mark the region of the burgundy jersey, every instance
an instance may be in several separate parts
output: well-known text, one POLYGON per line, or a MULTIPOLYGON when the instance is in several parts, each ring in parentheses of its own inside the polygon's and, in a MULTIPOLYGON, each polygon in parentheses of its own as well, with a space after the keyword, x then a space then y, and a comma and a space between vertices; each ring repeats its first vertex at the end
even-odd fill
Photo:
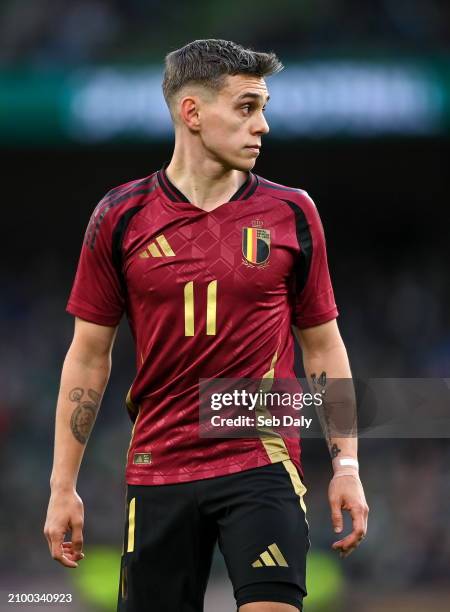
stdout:
POLYGON ((146 178, 128 183, 109 192, 96 208, 89 223, 67 309, 73 315, 100 325, 116 326, 125 311, 135 341, 137 373, 126 401, 134 426, 127 459, 127 483, 135 485, 165 484, 208 478, 237 472, 290 458, 302 473, 299 440, 280 437, 235 439, 201 438, 199 434, 199 378, 294 378, 294 341, 291 325, 305 328, 326 322, 338 316, 328 270, 324 234, 316 207, 305 191, 276 184, 250 173, 246 181, 230 200, 209 213, 192 204, 170 181, 163 169, 146 178))

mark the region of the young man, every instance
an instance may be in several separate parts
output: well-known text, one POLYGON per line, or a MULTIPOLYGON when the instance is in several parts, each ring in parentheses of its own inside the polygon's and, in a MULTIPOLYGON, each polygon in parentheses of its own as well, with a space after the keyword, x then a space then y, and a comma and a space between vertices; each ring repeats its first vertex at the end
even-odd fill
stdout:
MULTIPOLYGON (((304 191, 269 182, 251 173, 261 148, 262 137, 270 130, 263 112, 269 98, 264 78, 283 68, 274 54, 256 53, 226 40, 199 40, 167 55, 163 89, 175 127, 175 147, 171 163, 149 176, 111 190, 95 209, 87 231, 67 311, 76 316, 74 338, 64 363, 56 417, 55 450, 50 499, 45 532, 53 558, 72 568, 82 559, 83 506, 75 487, 81 460, 110 372, 112 347, 120 319, 125 311, 136 343, 137 373, 126 402, 134 425, 127 462, 127 511, 118 610, 130 612, 201 612, 215 541, 225 557, 240 612, 282 612, 301 610, 305 589, 305 560, 309 546, 299 442, 283 438, 211 439, 199 437, 199 378, 294 378, 292 324, 302 347, 304 364, 308 377, 322 371, 330 378, 350 378, 348 359, 335 320, 337 313, 328 271, 323 231, 315 205, 304 191), (71 542, 63 542, 68 530, 72 533, 71 542)), ((329 488, 333 525, 338 533, 343 528, 342 509, 350 510, 354 531, 332 545, 345 557, 365 536, 368 510, 358 475, 356 439, 329 437, 335 473, 329 488)))

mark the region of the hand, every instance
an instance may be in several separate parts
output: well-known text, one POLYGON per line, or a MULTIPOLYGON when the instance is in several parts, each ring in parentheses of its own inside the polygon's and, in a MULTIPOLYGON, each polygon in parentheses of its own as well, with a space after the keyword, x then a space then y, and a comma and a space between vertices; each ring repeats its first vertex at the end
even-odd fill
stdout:
POLYGON ((349 511, 352 519, 353 529, 351 533, 342 539, 337 541, 332 544, 333 549, 340 552, 340 557, 345 558, 355 550, 367 533, 367 522, 369 509, 365 497, 363 488, 358 476, 344 475, 343 476, 333 477, 329 486, 328 494, 331 511, 332 522, 335 532, 340 533, 343 528, 343 520, 342 509, 349 511))
POLYGON ((74 489, 65 491, 52 492, 49 503, 44 531, 52 557, 61 564, 66 567, 74 568, 78 567, 78 561, 85 557, 82 551, 83 543, 83 535, 84 511, 82 501, 74 489), (65 542, 64 540, 68 531, 71 531, 72 540, 65 542))

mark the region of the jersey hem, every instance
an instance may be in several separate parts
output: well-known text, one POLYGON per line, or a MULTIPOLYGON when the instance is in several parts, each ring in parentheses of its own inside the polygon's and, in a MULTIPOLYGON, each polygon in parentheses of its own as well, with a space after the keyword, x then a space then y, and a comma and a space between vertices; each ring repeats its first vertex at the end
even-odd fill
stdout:
POLYGON ((282 462, 289 458, 299 471, 303 479, 303 470, 297 459, 293 458, 287 453, 277 452, 269 456, 265 455, 259 454, 251 461, 246 462, 244 467, 242 464, 227 464, 226 469, 207 469, 187 474, 183 471, 173 472, 166 474, 161 473, 135 476, 126 474, 126 483, 129 485, 143 485, 152 486, 168 484, 174 484, 186 482, 190 482, 220 477, 237 473, 264 466, 282 462))

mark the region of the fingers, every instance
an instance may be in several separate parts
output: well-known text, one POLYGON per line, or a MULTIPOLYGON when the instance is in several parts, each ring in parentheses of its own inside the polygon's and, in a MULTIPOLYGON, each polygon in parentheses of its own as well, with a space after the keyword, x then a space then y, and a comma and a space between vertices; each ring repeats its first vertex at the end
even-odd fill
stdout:
POLYGON ((355 550, 365 536, 363 531, 359 529, 354 529, 351 534, 350 534, 343 539, 334 543, 331 547, 335 550, 339 550, 341 553, 341 558, 346 556, 355 550))
POLYGON ((82 526, 81 523, 72 529, 73 541, 64 542, 65 531, 59 530, 45 529, 44 533, 48 543, 50 553, 53 559, 57 561, 65 567, 74 568, 78 567, 77 561, 84 559, 84 554, 82 551, 83 542, 82 531, 82 526))
POLYGON ((85 556, 83 552, 75 552, 73 545, 73 542, 67 541, 69 542, 63 542, 63 550, 64 556, 72 561, 76 562, 80 560, 84 559, 85 556))
POLYGON ((49 545, 50 551, 52 558, 60 563, 64 566, 74 568, 78 566, 71 554, 66 554, 68 548, 63 546, 65 533, 61 531, 54 531, 50 530, 45 533, 49 545))
POLYGON ((72 542, 63 542, 57 550, 52 555, 53 559, 54 559, 66 567, 73 568, 79 567, 77 562, 84 558, 84 553, 75 551, 72 542))
POLYGON ((340 557, 345 558, 356 549, 364 538, 367 532, 367 521, 369 509, 366 503, 360 502, 352 505, 349 509, 352 519, 353 525, 353 529, 351 533, 343 539, 333 543, 332 548, 340 551, 340 557))

